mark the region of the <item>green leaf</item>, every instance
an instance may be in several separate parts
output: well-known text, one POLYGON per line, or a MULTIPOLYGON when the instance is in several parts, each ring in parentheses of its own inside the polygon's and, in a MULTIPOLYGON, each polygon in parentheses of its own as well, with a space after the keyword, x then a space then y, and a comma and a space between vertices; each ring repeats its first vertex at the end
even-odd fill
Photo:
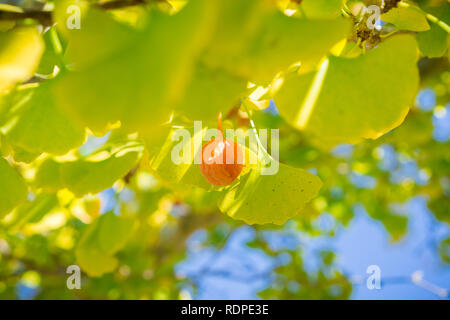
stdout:
POLYGON ((12 154, 15 162, 23 162, 28 164, 34 161, 40 154, 41 153, 35 153, 29 152, 17 146, 13 146, 9 145, 12 149, 12 154))
POLYGON ((103 217, 101 216, 91 223, 84 231, 75 251, 77 262, 84 271, 90 276, 95 277, 99 277, 106 273, 112 272, 118 266, 118 260, 113 256, 102 251, 98 246, 98 230, 103 217))
POLYGON ((231 62, 241 56, 246 52, 249 43, 261 27, 267 15, 272 13, 277 9, 274 4, 266 1, 254 0, 240 1, 242 0, 230 0, 226 1, 220 1, 219 15, 218 15, 213 37, 214 41, 211 42, 202 58, 208 65, 215 69, 220 69, 224 64, 233 71, 231 62))
POLYGON ((205 65, 199 64, 196 68, 194 75, 187 88, 186 93, 175 109, 192 120, 200 120, 205 121, 216 120, 219 112, 227 113, 239 100, 240 96, 245 92, 247 83, 245 79, 237 77, 222 70, 209 68, 205 65))
POLYGON ((129 27, 114 20, 112 16, 106 11, 93 8, 88 8, 73 1, 61 1, 56 5, 55 14, 55 19, 59 22, 56 26, 67 41, 67 48, 65 52, 65 59, 72 69, 86 68, 108 57, 112 54, 122 50, 126 46, 137 40, 137 34, 129 27), (80 7, 81 11, 80 29, 68 29, 66 25, 66 21, 69 16, 66 11, 68 6, 75 4, 80 7))
MULTIPOLYGON (((63 108, 76 119, 96 132, 103 132, 108 129, 108 125, 120 121, 123 127, 130 131, 148 131, 168 120, 174 107, 182 98, 194 70, 196 59, 209 39, 210 25, 214 20, 216 1, 199 0, 191 2, 173 17, 153 10, 148 27, 138 34, 138 39, 120 50, 86 69, 64 75, 54 92, 63 108)), ((114 29, 104 25, 96 32, 108 36, 114 29)), ((91 50, 81 40, 79 51, 91 50)))
POLYGON ((119 217, 112 212, 108 212, 102 216, 101 221, 98 232, 98 244, 101 251, 106 253, 112 255, 123 248, 131 235, 135 225, 135 221, 131 219, 119 217))
POLYGON ((202 139, 205 132, 206 128, 198 132, 196 137, 194 133, 194 128, 186 128, 181 130, 187 134, 184 136, 180 135, 181 131, 174 129, 170 132, 158 155, 151 161, 151 167, 157 177, 173 184, 182 184, 200 187, 206 189, 210 189, 211 187, 201 174, 197 164, 194 164, 194 159, 201 150, 203 143, 202 139), (173 156, 180 157, 181 163, 173 161, 173 156))
POLYGON ((438 247, 440 258, 441 256, 442 261, 443 261, 448 264, 450 263, 450 238, 446 238, 439 243, 439 249, 438 247))
POLYGON ((51 192, 56 192, 63 187, 61 179, 60 169, 61 167, 61 163, 59 163, 50 158, 48 158, 40 165, 36 173, 35 183, 38 188, 42 188, 46 191, 51 192))
POLYGON ((9 164, 4 158, 0 158, 0 218, 2 217, 11 211, 17 206, 26 200, 27 194, 27 187, 23 179, 9 164))
POLYGON ((385 14, 381 15, 380 19, 386 22, 391 23, 401 30, 415 31, 416 32, 425 31, 430 29, 430 27, 425 16, 419 9, 410 6, 408 7, 394 8, 390 10, 385 14))
POLYGON ((130 150, 124 150, 114 154, 105 159, 99 161, 79 160, 72 162, 61 163, 60 171, 62 184, 76 195, 81 196, 88 193, 97 193, 112 186, 114 182, 123 177, 135 166, 140 155, 140 151, 130 150))
POLYGON ((20 107, 18 111, 13 114, 12 125, 8 126, 8 130, 5 135, 12 146, 16 146, 30 153, 38 154, 44 152, 61 155, 79 146, 84 142, 85 136, 84 129, 74 122, 56 107, 50 90, 52 83, 50 81, 40 85, 38 88, 30 89, 28 93, 20 103, 20 107))
POLYGON ((303 0, 301 3, 301 7, 302 13, 304 13, 307 18, 318 19, 336 18, 341 12, 343 6, 344 0, 303 0))
MULTIPOLYGON (((210 65, 221 66, 230 72, 251 80, 263 81, 270 80, 279 72, 285 70, 294 63, 301 62, 304 67, 315 64, 325 55, 329 52, 333 45, 345 38, 350 28, 350 22, 341 18, 330 20, 312 20, 289 17, 277 11, 264 18, 264 22, 258 29, 251 38, 246 41, 246 45, 239 54, 233 55, 223 53, 209 54, 207 61, 210 65)), ((228 20, 228 24, 233 22, 228 20)))
POLYGON ((375 139, 388 132, 402 123, 417 92, 419 80, 418 70, 416 65, 418 56, 416 42, 413 36, 407 35, 400 35, 391 38, 365 54, 356 58, 351 59, 332 56, 323 62, 318 72, 299 75, 291 75, 286 78, 282 87, 276 94, 274 99, 281 114, 284 118, 298 129, 307 131, 328 144, 335 144, 343 142, 355 143, 364 138, 375 139))
POLYGON ((39 33, 35 27, 19 27, 6 32, 0 32, 0 95, 5 91, 10 89, 15 83, 27 80, 32 77, 37 68, 44 49, 44 43, 39 33))
POLYGON ((432 58, 442 57, 447 50, 447 38, 449 37, 446 31, 445 32, 442 28, 435 24, 431 24, 430 30, 423 32, 417 34, 416 37, 419 47, 421 53, 425 56, 432 58))
POLYGON ((34 200, 26 202, 19 207, 18 207, 12 220, 8 224, 9 230, 17 230, 25 224, 28 223, 37 223, 58 204, 58 200, 56 194, 39 193, 34 200))
POLYGON ((132 233, 134 225, 134 221, 127 218, 119 217, 110 212, 101 216, 91 223, 84 232, 79 242, 75 252, 79 265, 89 276, 98 277, 106 273, 112 272, 117 267, 118 261, 113 255, 123 248, 130 237, 132 233))
POLYGON ((118 264, 118 260, 113 256, 108 255, 102 252, 97 249, 86 247, 81 248, 77 248, 75 252, 78 263, 84 272, 85 271, 90 277, 99 277, 106 273, 110 273, 116 269, 118 264))
POLYGON ((53 74, 55 66, 59 65, 60 59, 56 53, 54 48, 53 41, 53 33, 57 31, 51 28, 47 30, 43 35, 43 39, 45 44, 45 49, 42 56, 38 69, 37 68, 36 73, 43 75, 48 75, 53 74))
POLYGON ((271 175, 261 175, 261 166, 251 170, 249 174, 241 178, 240 183, 230 188, 219 202, 219 209, 234 219, 241 220, 248 224, 265 224, 270 223, 281 225, 291 218, 298 214, 305 205, 315 197, 321 187, 322 183, 318 177, 304 170, 291 167, 280 163, 278 173, 271 175))

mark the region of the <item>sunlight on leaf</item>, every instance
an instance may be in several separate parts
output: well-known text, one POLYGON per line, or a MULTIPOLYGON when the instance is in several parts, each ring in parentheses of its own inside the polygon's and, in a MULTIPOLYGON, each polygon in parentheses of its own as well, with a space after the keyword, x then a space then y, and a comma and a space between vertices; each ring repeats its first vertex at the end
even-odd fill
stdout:
POLYGON ((27 187, 23 179, 8 163, 4 158, 0 158, 0 218, 9 212, 26 199, 27 193, 27 187))
POLYGON ((264 224, 271 223, 280 225, 285 223, 289 219, 300 213, 302 208, 317 195, 322 183, 318 177, 304 170, 291 167, 283 164, 279 164, 279 171, 273 175, 261 175, 261 167, 256 168, 251 170, 249 174, 241 178, 240 183, 228 190, 219 203, 219 207, 222 212, 227 214, 234 219, 241 220, 249 224, 264 224))
MULTIPOLYGON (((407 35, 392 38, 362 56, 352 59, 331 56, 327 72, 316 100, 309 119, 304 129, 323 140, 332 144, 343 142, 354 143, 364 138, 376 139, 402 123, 413 101, 418 88, 417 47, 414 37, 407 35)), ((301 106, 308 96, 313 81, 316 77, 316 72, 299 75, 287 75, 284 84, 276 94, 274 99, 283 117, 299 129, 301 123, 293 121, 296 114, 302 114, 301 106)))
POLYGON ((0 32, 0 94, 4 91, 10 89, 11 86, 18 82, 24 81, 32 77, 39 64, 39 62, 44 50, 44 43, 36 28, 32 27, 21 27, 5 32, 0 32))

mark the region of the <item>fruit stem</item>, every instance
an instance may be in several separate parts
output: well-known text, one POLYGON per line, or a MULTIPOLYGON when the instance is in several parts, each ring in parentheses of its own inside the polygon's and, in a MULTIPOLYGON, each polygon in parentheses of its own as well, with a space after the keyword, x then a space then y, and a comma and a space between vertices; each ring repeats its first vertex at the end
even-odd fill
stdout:
POLYGON ((222 112, 220 112, 218 116, 217 127, 218 135, 218 139, 220 135, 222 140, 224 136, 223 132, 222 123, 222 112))

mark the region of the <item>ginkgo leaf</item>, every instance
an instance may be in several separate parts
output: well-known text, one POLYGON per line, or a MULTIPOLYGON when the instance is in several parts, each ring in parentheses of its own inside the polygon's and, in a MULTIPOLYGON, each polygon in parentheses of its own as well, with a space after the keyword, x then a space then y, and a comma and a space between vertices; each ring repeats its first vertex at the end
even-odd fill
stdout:
POLYGON ((381 15, 380 19, 386 22, 391 23, 401 30, 406 30, 419 32, 429 30, 430 28, 426 18, 422 12, 418 9, 410 6, 411 7, 406 7, 394 8, 385 13, 381 15))
POLYGON ((27 223, 37 223, 58 204, 58 200, 55 194, 50 194, 42 192, 37 195, 36 198, 31 201, 27 201, 18 207, 15 212, 14 217, 8 223, 8 229, 12 231, 14 230, 18 230, 27 223))
POLYGON ((111 256, 102 252, 97 249, 86 247, 81 248, 77 248, 75 252, 77 258, 77 262, 80 266, 89 276, 94 277, 99 277, 106 273, 110 273, 116 269, 118 264, 118 260, 113 256, 111 256))
POLYGON ((448 33, 436 24, 430 24, 430 30, 423 32, 418 33, 416 36, 420 51, 423 55, 432 58, 442 57, 447 50, 448 46, 447 41, 449 37, 448 33))
POLYGON ((40 59, 44 50, 44 43, 36 27, 19 27, 6 32, 0 32, 0 94, 6 90, 10 89, 15 83, 24 81, 32 77, 39 64, 40 59))
POLYGON ((264 224, 271 223, 280 225, 285 223, 289 219, 298 214, 305 205, 315 197, 321 187, 322 183, 318 177, 304 170, 291 167, 283 164, 279 164, 279 168, 277 173, 270 175, 262 175, 261 166, 250 171, 246 176, 242 177, 240 182, 228 190, 219 202, 219 209, 234 219, 241 220, 248 224, 264 224))
POLYGON ((334 18, 339 15, 343 6, 344 0, 303 0, 301 3, 301 8, 302 12, 307 18, 316 19, 321 19, 334 18))
POLYGON ((98 231, 100 223, 102 217, 99 217, 90 224, 84 231, 75 251, 77 262, 84 271, 89 275, 93 277, 98 277, 106 273, 112 272, 118 266, 118 260, 112 255, 103 252, 98 246, 98 231))
POLYGON ((206 189, 210 189, 211 187, 201 174, 200 170, 194 160, 200 151, 204 142, 202 141, 206 128, 195 133, 194 128, 181 128, 180 130, 174 129, 170 132, 158 155, 151 161, 151 168, 158 177, 174 184, 184 184, 196 186, 206 189))
MULTIPOLYGON (((148 27, 139 34, 137 40, 123 47, 120 51, 105 58, 89 68, 66 74, 62 77, 54 91, 62 108, 68 113, 95 132, 105 132, 110 124, 120 121, 123 127, 133 132, 137 130, 144 132, 169 120, 174 106, 182 98, 193 72, 197 57, 209 40, 210 30, 209 26, 214 20, 216 1, 199 0, 189 2, 187 6, 173 16, 153 11, 148 27)), ((113 28, 101 24, 97 33, 108 35, 113 28)), ((84 46, 84 42, 80 41, 80 50, 91 50, 84 46)), ((94 28, 97 23, 92 22, 94 28)))
POLYGON ((102 216, 101 221, 99 225, 98 236, 98 245, 102 252, 112 255, 123 248, 131 235, 135 225, 135 220, 116 216, 113 212, 108 212, 102 216))
POLYGON ((95 63, 119 51, 136 40, 137 34, 129 27, 116 21, 108 12, 92 8, 88 8, 85 3, 70 0, 57 2, 54 13, 55 20, 59 23, 55 25, 67 41, 67 48, 65 52, 65 59, 72 69, 86 68, 95 63), (67 9, 74 5, 80 8, 80 28, 69 29, 66 25, 70 15, 67 13, 67 9), (86 50, 89 50, 89 54, 86 54, 86 50))
POLYGON ((140 151, 130 150, 125 150, 114 154, 103 160, 97 161, 79 160, 71 162, 65 162, 61 164, 60 170, 62 185, 70 190, 77 196, 81 196, 88 193, 97 193, 113 185, 115 181, 125 176, 136 164, 140 154, 140 151))
POLYGON ((38 69, 37 68, 36 73, 43 75, 48 75, 52 74, 55 70, 55 66, 56 66, 60 63, 60 59, 57 54, 54 47, 53 40, 55 30, 52 29, 53 27, 47 30, 43 35, 43 40, 45 44, 45 49, 41 58, 38 69))
POLYGON ((134 220, 116 216, 113 212, 109 212, 99 217, 86 228, 80 240, 76 249, 76 253, 77 261, 83 270, 89 275, 95 277, 99 277, 106 273, 111 272, 117 267, 117 260, 113 255, 123 248, 131 235, 134 225, 134 220))
POLYGON ((219 15, 218 15, 213 37, 214 41, 209 44, 202 58, 209 65, 218 70, 225 61, 234 59, 246 52, 249 43, 261 27, 266 16, 276 11, 277 9, 274 4, 268 1, 252 0, 243 1, 239 0, 230 0, 226 1, 220 1, 219 15))
POLYGON ((61 163, 59 163, 50 158, 48 158, 40 165, 36 173, 35 179, 35 183, 37 187, 42 188, 46 191, 51 192, 56 192, 63 187, 61 179, 60 169, 61 167, 61 163))
POLYGON ((23 202, 24 202, 27 196, 27 187, 23 179, 9 164, 4 158, 0 158, 0 218, 2 217, 11 211, 17 206, 23 202))
MULTIPOLYGON (((207 132, 208 128, 204 126, 201 128, 176 128, 172 129, 163 145, 161 146, 160 151, 151 161, 150 167, 156 176, 166 182, 176 185, 201 187, 206 190, 214 190, 214 188, 205 178, 201 173, 199 165, 201 156, 202 146, 208 141, 207 132)), ((257 165, 257 156, 253 146, 246 146, 245 141, 247 137, 243 131, 236 130, 233 137, 229 136, 228 138, 238 143, 244 155, 243 163, 244 167, 241 173, 243 175, 257 165)), ((210 129, 214 132, 208 132, 214 136, 217 134, 215 129, 210 129)))
POLYGON ((85 133, 83 128, 64 114, 56 107, 50 91, 51 85, 51 81, 39 85, 38 88, 29 89, 27 94, 20 102, 20 108, 12 116, 12 123, 5 134, 10 144, 19 147, 27 152, 37 154, 45 152, 60 155, 64 154, 82 144, 85 138, 85 133))
POLYGON ((350 22, 341 18, 330 20, 313 20, 301 19, 294 17, 288 17, 278 12, 266 19, 263 27, 254 39, 249 46, 247 55, 242 56, 241 69, 248 74, 250 79, 257 79, 265 80, 273 78, 278 72, 286 70, 292 63, 301 62, 304 66, 317 63, 320 58, 328 53, 334 44, 345 38, 350 28, 350 22))
POLYGON ((12 146, 9 144, 10 147, 12 151, 11 150, 11 154, 13 157, 15 162, 17 162, 32 163, 40 154, 41 153, 37 153, 29 152, 18 146, 12 146))
POLYGON ((314 73, 287 76, 281 88, 276 94, 274 99, 281 114, 285 119, 297 128, 311 133, 318 138, 328 143, 335 144, 343 142, 354 143, 364 138, 376 139, 402 123, 413 101, 418 88, 419 76, 416 64, 418 58, 416 41, 412 35, 399 35, 384 42, 364 55, 351 59, 332 56, 323 62, 320 69, 314 73))
POLYGON ((219 112, 225 113, 235 105, 246 88, 247 81, 224 71, 219 69, 215 70, 204 65, 198 63, 193 77, 188 86, 185 94, 175 109, 192 120, 198 120, 207 121, 216 120, 219 112))
MULTIPOLYGON (((223 37, 219 45, 213 45, 205 55, 205 62, 214 67, 221 67, 232 73, 251 80, 264 81, 271 80, 277 73, 286 69, 293 63, 301 62, 304 66, 317 63, 321 57, 327 54, 333 45, 345 38, 350 28, 349 21, 339 18, 327 20, 312 20, 294 17, 289 17, 278 11, 269 11, 261 21, 257 20, 243 23, 250 24, 250 27, 243 26, 243 32, 239 31, 233 35, 234 39, 229 39, 232 35, 220 31, 216 37, 223 37), (217 50, 223 48, 227 43, 232 49, 217 50), (239 52, 233 52, 238 48, 239 52)), ((225 21, 231 17, 223 16, 224 21, 218 23, 228 26, 234 24, 240 25, 241 21, 225 21)), ((235 15, 229 15, 234 18, 239 18, 235 15)))

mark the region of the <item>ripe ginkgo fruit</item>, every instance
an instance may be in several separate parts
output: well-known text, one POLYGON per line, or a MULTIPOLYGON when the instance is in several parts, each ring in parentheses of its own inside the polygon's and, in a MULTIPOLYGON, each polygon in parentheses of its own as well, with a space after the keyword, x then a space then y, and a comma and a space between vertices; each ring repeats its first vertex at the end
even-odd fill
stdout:
POLYGON ((243 166, 243 154, 241 149, 238 144, 228 139, 224 138, 222 127, 222 114, 220 113, 218 118, 217 133, 217 137, 212 139, 203 145, 202 150, 202 160, 200 166, 201 172, 208 182, 216 186, 225 186, 231 184, 241 173, 243 166))

